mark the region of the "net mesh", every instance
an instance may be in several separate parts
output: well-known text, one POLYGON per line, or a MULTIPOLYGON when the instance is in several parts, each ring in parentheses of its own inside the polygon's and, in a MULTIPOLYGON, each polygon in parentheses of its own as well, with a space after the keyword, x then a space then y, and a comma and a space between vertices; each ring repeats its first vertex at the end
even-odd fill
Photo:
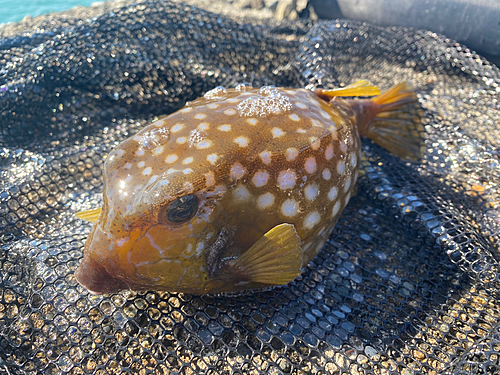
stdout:
POLYGON ((0 43, 0 187, 0 372, 11 374, 60 373, 81 374, 146 373, 169 374, 280 373, 348 374, 495 374, 500 372, 499 190, 500 74, 497 68, 459 44, 432 33, 398 28, 385 28, 345 21, 322 22, 313 26, 250 24, 175 3, 147 0, 85 22, 59 25, 57 19, 35 31, 3 38, 0 43), (294 87, 347 84, 367 78, 384 89, 405 79, 414 83, 425 113, 427 155, 420 165, 407 164, 368 141, 364 141, 364 176, 324 250, 308 266, 301 277, 286 287, 240 296, 204 296, 151 292, 93 296, 76 283, 74 276, 90 226, 75 218, 74 213, 101 204, 101 167, 109 150, 156 117, 167 114, 219 84, 230 88, 240 82, 294 87))

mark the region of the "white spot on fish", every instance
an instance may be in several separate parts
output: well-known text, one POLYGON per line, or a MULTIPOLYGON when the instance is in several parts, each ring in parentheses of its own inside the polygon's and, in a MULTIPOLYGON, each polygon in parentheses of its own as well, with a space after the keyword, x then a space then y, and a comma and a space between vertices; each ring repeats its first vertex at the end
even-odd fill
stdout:
POLYGON ((144 169, 142 173, 144 175, 148 175, 152 172, 152 168, 150 167, 148 167, 144 169))
POLYGON ((318 254, 321 250, 323 248, 324 244, 321 240, 316 246, 315 250, 314 251, 315 254, 318 254))
POLYGON ((232 115, 236 114, 236 111, 233 109, 226 109, 223 113, 226 115, 232 115))
POLYGON ((349 202, 351 197, 351 193, 349 192, 345 198, 345 204, 346 206, 349 202))
POLYGON ((283 130, 277 127, 273 127, 271 131, 273 136, 273 138, 278 138, 283 136, 284 134, 285 136, 285 132, 281 131, 283 130))
POLYGON ((224 125, 220 125, 217 129, 224 132, 228 132, 231 131, 231 125, 229 124, 222 124, 224 125))
POLYGON ((300 119, 298 115, 296 114, 292 114, 288 116, 290 117, 289 118, 293 121, 297 121, 296 122, 300 121, 300 119))
POLYGON ((234 139, 235 144, 236 143, 241 147, 247 147, 249 143, 249 139, 248 138, 244 136, 241 136, 234 139))
POLYGON ((336 126, 334 125, 333 125, 328 128, 331 134, 333 140, 337 140, 338 139, 337 130, 336 126))
POLYGON ((257 119, 249 118, 251 119, 247 119, 246 122, 251 125, 253 126, 257 124, 258 122, 258 120, 257 119))
POLYGON ((154 126, 158 128, 162 127, 164 125, 165 121, 164 119, 159 119, 161 120, 158 120, 154 122, 154 126))
POLYGON ((311 143, 311 148, 314 150, 318 150, 321 144, 321 140, 316 137, 310 137, 309 140, 311 143))
POLYGON ((211 109, 216 109, 220 106, 218 104, 212 103, 210 104, 208 104, 207 107, 211 109))
POLYGON ((205 245, 203 241, 201 241, 197 244, 196 251, 196 256, 201 256, 202 252, 205 247, 205 245))
POLYGON ((156 155, 156 156, 161 154, 162 152, 163 154, 164 148, 163 146, 159 146, 161 147, 157 147, 154 151, 153 154, 156 155))
POLYGON ((332 187, 328 193, 328 198, 331 202, 332 201, 337 198, 338 194, 338 189, 336 187, 332 187))
POLYGON ((259 171, 255 173, 252 179, 253 184, 257 187, 261 187, 266 185, 268 181, 269 177, 269 173, 266 171, 259 171))
POLYGON ((271 159, 271 153, 267 151, 264 151, 259 154, 259 155, 263 163, 267 165, 271 164, 272 160, 271 159))
POLYGON ((251 195, 247 188, 243 186, 238 186, 233 192, 233 197, 236 202, 240 203, 248 201, 250 199, 251 195))
POLYGON ((186 113, 191 111, 194 109, 191 107, 186 107, 182 109, 181 112, 186 113))
POLYGON ((144 151, 141 147, 136 153, 137 156, 142 156, 144 155, 144 151))
POLYGON ((187 257, 191 257, 193 254, 193 246, 190 242, 185 249, 184 253, 183 255, 187 257))
POLYGON ((351 179, 347 179, 347 180, 344 186, 344 193, 348 193, 347 192, 349 189, 351 185, 351 179))
POLYGON ((343 174, 345 171, 345 162, 343 161, 339 161, 337 165, 337 170, 338 174, 343 174))
POLYGON ((116 152, 115 156, 117 157, 121 157, 124 153, 124 150, 122 149, 118 149, 116 152))
POLYGON ((343 153, 345 153, 347 150, 347 145, 345 141, 343 139, 340 143, 340 148, 343 153))
POLYGON ((323 125, 320 121, 313 119, 311 119, 312 126, 315 127, 323 127, 323 125))
POLYGON ((298 213, 299 209, 299 203, 293 199, 287 199, 282 203, 281 208, 281 213, 286 217, 293 217, 298 213))
POLYGON ((131 163, 127 163, 124 165, 124 169, 129 169, 133 166, 132 165, 131 163))
POLYGON ((166 157, 165 161, 167 164, 171 164, 178 160, 178 156, 175 154, 171 154, 166 157))
POLYGON ((236 163, 232 165, 230 171, 230 175, 232 178, 237 180, 241 178, 245 175, 246 171, 247 170, 243 167, 241 163, 236 163))
POLYGON ((201 123, 197 126, 198 131, 199 130, 208 130, 210 127, 209 123, 203 122, 201 123))
POLYGON ((202 119, 206 118, 206 114, 202 113, 199 113, 195 115, 194 118, 197 119, 202 119))
POLYGON ((353 168, 356 167, 357 163, 357 158, 355 154, 352 154, 351 157, 351 161, 350 159, 351 165, 353 168))
POLYGON ((185 125, 181 123, 176 123, 178 124, 173 125, 171 129, 169 130, 173 133, 176 133, 183 129, 185 126, 185 125))
POLYGON ((289 170, 280 171, 278 178, 278 183, 279 187, 283 190, 290 189, 294 188, 294 187, 296 183, 296 174, 294 170, 288 169, 289 170))
POLYGON ((196 130, 192 130, 189 134, 189 143, 190 147, 195 146, 196 146, 207 137, 207 135, 206 131, 196 130))
POLYGON ((272 206, 274 203, 275 198, 273 194, 269 192, 268 192, 258 197, 257 201, 257 205, 258 209, 263 210, 268 208, 272 206))
POLYGON ((307 158, 304 165, 306 172, 310 174, 312 174, 317 171, 316 170, 317 164, 316 166, 316 161, 315 157, 314 157, 310 156, 312 157, 307 158))
POLYGON ((298 155, 298 150, 295 148, 288 148, 285 152, 286 159, 287 161, 291 161, 295 160, 295 159, 298 155))
POLYGON ((307 132, 307 131, 301 128, 298 128, 296 132, 299 133, 303 134, 307 132))
POLYGON ((192 193, 194 191, 194 187, 192 183, 188 181, 186 181, 183 186, 187 193, 192 193))
POLYGON ((333 148, 333 144, 330 143, 327 147, 325 151, 325 156, 326 160, 331 160, 333 158, 334 152, 333 148))
POLYGON ((179 137, 178 139, 177 137, 176 143, 179 144, 185 144, 187 142, 187 138, 185 137, 179 137))
POLYGON ((207 157, 207 161, 208 161, 213 165, 215 165, 219 157, 217 154, 209 154, 207 157))
POLYGON ((183 170, 183 174, 187 175, 193 172, 193 169, 189 168, 187 168, 183 170))
POLYGON ((193 162, 194 158, 192 157, 189 157, 185 158, 182 162, 183 165, 187 165, 193 162))
POLYGON ((311 183, 304 188, 304 194, 307 200, 309 201, 313 201, 318 197, 319 193, 319 189, 317 184, 315 183, 311 183))
POLYGON ((301 102, 297 102, 295 103, 294 103, 297 107, 302 109, 306 109, 308 108, 307 105, 306 105, 301 102))
POLYGON ((141 161, 136 165, 140 168, 144 167, 145 163, 145 161, 141 161))
POLYGON ((306 216, 304 220, 304 228, 309 229, 311 229, 320 222, 321 218, 320 214, 316 211, 313 211, 306 216))
POLYGON ((334 206, 332 210, 332 218, 336 216, 339 212, 340 208, 340 202, 337 201, 334 206))
POLYGON ((328 169, 324 169, 322 173, 322 176, 324 180, 330 180, 331 176, 331 171, 327 168, 328 169))
POLYGON ((195 147, 198 149, 205 149, 210 148, 213 144, 213 142, 211 140, 207 139, 204 140, 195 144, 195 147))
POLYGON ((207 187, 211 187, 215 185, 215 176, 214 172, 210 171, 205 174, 206 181, 206 185, 207 187))

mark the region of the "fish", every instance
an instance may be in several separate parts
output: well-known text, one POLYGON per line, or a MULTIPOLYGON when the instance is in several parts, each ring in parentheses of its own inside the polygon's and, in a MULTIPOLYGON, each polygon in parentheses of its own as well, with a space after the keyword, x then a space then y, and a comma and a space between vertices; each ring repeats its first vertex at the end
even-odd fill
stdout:
POLYGON ((403 82, 384 92, 365 79, 341 88, 308 90, 266 86, 255 88, 242 83, 233 88, 216 87, 179 110, 150 124, 120 144, 108 155, 103 168, 103 206, 99 208, 78 213, 77 217, 94 223, 85 245, 83 259, 75 273, 77 281, 93 294, 106 294, 129 290, 154 290, 195 294, 239 293, 285 285, 298 277, 304 268, 322 249, 354 192, 360 168, 362 146, 360 136, 367 137, 402 159, 419 161, 423 156, 425 134, 421 119, 421 110, 416 93, 409 83, 403 82))

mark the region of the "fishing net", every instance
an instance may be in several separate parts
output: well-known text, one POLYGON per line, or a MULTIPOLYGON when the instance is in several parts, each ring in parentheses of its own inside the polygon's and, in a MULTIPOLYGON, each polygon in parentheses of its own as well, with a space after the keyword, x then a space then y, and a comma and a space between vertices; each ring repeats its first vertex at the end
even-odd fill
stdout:
POLYGON ((500 372, 500 307, 499 288, 500 170, 498 140, 500 136, 500 74, 497 68, 464 47, 434 33, 340 21, 321 22, 312 26, 296 24, 249 24, 176 3, 153 1, 141 2, 88 21, 60 22, 56 19, 33 30, 0 40, 0 232, 0 371, 7 374, 64 373, 76 374, 151 373, 165 374, 294 373, 331 374, 495 374, 500 372), (336 86, 367 78, 384 89, 405 79, 413 82, 424 110, 427 152, 422 163, 414 165, 400 160, 368 141, 364 141, 364 173, 357 190, 323 251, 290 286, 239 296, 198 296, 161 292, 125 293, 94 297, 76 283, 74 275, 90 225, 74 217, 75 212, 100 206, 103 159, 118 143, 155 118, 170 113, 217 85, 232 87, 241 82, 297 87, 336 86))

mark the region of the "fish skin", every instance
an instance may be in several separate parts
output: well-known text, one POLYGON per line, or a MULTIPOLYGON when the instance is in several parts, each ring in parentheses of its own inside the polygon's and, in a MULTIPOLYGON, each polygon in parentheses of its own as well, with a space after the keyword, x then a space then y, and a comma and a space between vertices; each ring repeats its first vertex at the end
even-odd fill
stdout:
POLYGON ((270 229, 282 223, 293 224, 301 241, 302 268, 317 255, 324 245, 351 196, 357 180, 361 153, 360 132, 368 133, 367 124, 359 124, 349 101, 337 98, 329 103, 306 89, 279 89, 280 94, 289 98, 291 109, 263 117, 239 115, 238 105, 247 99, 262 97, 258 89, 246 89, 242 91, 232 89, 208 98, 197 99, 181 110, 153 123, 122 143, 109 156, 104 165, 104 202, 101 214, 85 245, 85 257, 76 275, 79 282, 96 294, 116 292, 122 289, 147 290, 165 290, 198 294, 232 292, 269 286, 247 280, 227 266, 229 261, 239 257, 270 229), (187 194, 196 196, 199 203, 197 214, 185 224, 175 225, 165 220, 165 210, 172 201, 187 194), (106 272, 95 272, 95 263, 106 272))

